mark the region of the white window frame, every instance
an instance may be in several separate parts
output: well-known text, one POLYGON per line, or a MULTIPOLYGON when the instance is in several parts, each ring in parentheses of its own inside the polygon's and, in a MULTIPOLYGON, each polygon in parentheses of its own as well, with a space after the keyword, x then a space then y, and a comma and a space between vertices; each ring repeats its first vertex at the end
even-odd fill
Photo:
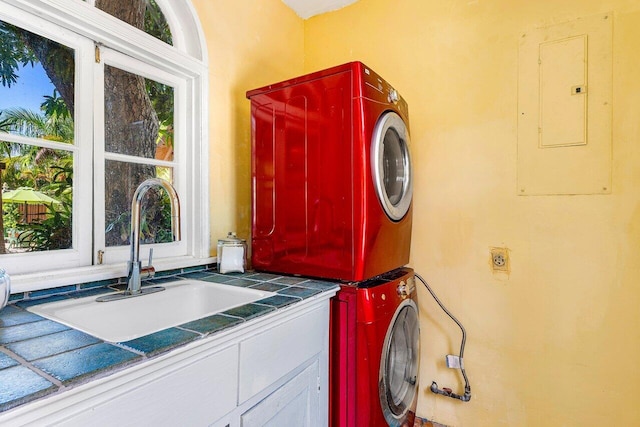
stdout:
MULTIPOLYGON (((208 111, 208 64, 203 32, 195 10, 189 0, 156 0, 171 28, 174 46, 168 45, 95 8, 92 1, 70 0, 3 0, 0 4, 0 17, 21 27, 76 49, 76 73, 76 97, 75 102, 76 144, 93 144, 94 90, 94 76, 85 67, 95 69, 93 43, 100 45, 141 61, 158 71, 175 75, 180 80, 176 102, 176 110, 185 123, 182 130, 186 143, 177 150, 176 157, 180 159, 186 174, 178 179, 178 191, 182 207, 182 226, 183 246, 178 255, 162 259, 154 255, 154 265, 158 271, 210 263, 216 260, 210 256, 209 221, 208 131, 206 126, 208 111), (87 40, 92 41, 90 48, 87 40)), ((104 200, 104 193, 92 192, 91 183, 81 182, 80 175, 92 177, 86 168, 104 167, 104 159, 99 160, 92 148, 83 147, 75 164, 74 181, 74 244, 78 244, 78 260, 71 261, 69 250, 30 253, 31 265, 44 266, 41 270, 34 272, 21 272, 12 275, 12 293, 22 292, 125 276, 127 264, 119 259, 115 264, 96 265, 98 242, 90 242, 94 249, 85 247, 89 240, 83 232, 92 228, 86 224, 86 206, 81 206, 80 200, 104 200), (57 268, 41 265, 41 260, 51 256, 60 252, 62 262, 51 262, 57 268), (88 152, 94 159, 86 158, 88 152)), ((0 267, 5 262, 0 255, 0 267)))
MULTIPOLYGON (((95 65, 98 71, 95 75, 94 133, 96 141, 104 141, 104 66, 108 65, 158 82, 170 86, 174 89, 174 160, 170 162, 106 152, 104 143, 97 143, 95 147, 94 177, 95 189, 94 240, 98 249, 103 251, 103 263, 126 262, 131 254, 129 245, 124 246, 106 247, 105 242, 105 161, 109 160, 157 166, 165 166, 173 169, 173 184, 179 195, 187 194, 188 171, 185 160, 188 156, 190 142, 186 130, 187 119, 184 106, 187 102, 185 94, 186 88, 186 81, 164 71, 157 70, 138 60, 104 47, 100 47, 100 62, 95 65)), ((154 248, 154 259, 187 255, 187 241, 191 240, 183 220, 181 223, 181 235, 188 237, 176 242, 147 245, 141 245, 141 257, 145 258, 150 248, 154 248)), ((191 207, 189 198, 180 197, 181 213, 190 213, 191 207)), ((99 263, 97 255, 98 251, 94 251, 94 262, 99 263)))
MULTIPOLYGON (((91 173, 92 151, 92 129, 78 124, 92 121, 91 108, 93 101, 91 96, 79 97, 79 93, 91 92, 91 71, 93 66, 90 59, 93 47, 90 41, 69 31, 62 31, 56 26, 37 17, 26 17, 18 10, 0 2, 0 20, 13 24, 73 49, 75 54, 75 70, 76 76, 74 101, 75 105, 74 130, 74 145, 41 139, 31 138, 10 134, 2 134, 2 140, 66 151, 73 153, 74 170, 73 193, 73 200, 91 200, 92 186, 90 180, 75 180, 76 175, 91 173)), ((31 252, 9 255, 6 259, 9 264, 5 265, 1 256, 0 263, 10 274, 15 271, 22 273, 35 265, 43 271, 62 268, 72 268, 87 265, 91 262, 91 239, 81 238, 91 231, 91 212, 83 211, 78 204, 74 203, 72 213, 72 248, 47 252, 45 257, 42 252, 31 252)))

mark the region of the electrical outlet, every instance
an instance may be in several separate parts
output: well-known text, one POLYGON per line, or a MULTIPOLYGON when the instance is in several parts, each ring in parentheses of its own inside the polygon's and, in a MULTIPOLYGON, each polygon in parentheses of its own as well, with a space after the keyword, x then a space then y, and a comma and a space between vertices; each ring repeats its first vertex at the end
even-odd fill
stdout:
POLYGON ((490 264, 493 271, 504 271, 509 272, 510 270, 508 250, 507 248, 502 248, 494 247, 490 249, 490 257, 491 255, 490 264))

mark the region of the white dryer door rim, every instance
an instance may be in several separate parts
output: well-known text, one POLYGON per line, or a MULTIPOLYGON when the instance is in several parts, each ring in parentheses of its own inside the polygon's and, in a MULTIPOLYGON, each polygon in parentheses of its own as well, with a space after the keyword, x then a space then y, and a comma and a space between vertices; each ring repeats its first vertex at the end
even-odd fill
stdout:
POLYGON ((407 127, 401 117, 396 112, 386 112, 378 120, 374 129, 371 144, 371 162, 373 179, 378 197, 387 216, 394 221, 399 221, 405 216, 409 209, 412 201, 412 171, 409 144, 410 140, 407 127))

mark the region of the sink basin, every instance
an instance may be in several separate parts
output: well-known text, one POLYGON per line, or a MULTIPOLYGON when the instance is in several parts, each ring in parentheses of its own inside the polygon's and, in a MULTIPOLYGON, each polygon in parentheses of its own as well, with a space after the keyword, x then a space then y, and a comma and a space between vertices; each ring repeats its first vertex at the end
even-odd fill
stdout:
POLYGON ((29 311, 111 342, 123 342, 224 311, 228 309, 265 298, 275 294, 269 292, 188 279, 162 284, 166 291, 131 298, 107 302, 96 302, 96 296, 54 302, 28 307, 29 311))

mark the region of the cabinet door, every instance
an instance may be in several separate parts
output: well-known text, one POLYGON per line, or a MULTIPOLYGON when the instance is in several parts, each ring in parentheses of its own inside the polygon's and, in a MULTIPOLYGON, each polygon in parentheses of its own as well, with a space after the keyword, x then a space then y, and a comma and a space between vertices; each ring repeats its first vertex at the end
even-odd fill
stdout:
POLYGON ((318 387, 319 370, 318 359, 278 389, 241 416, 241 427, 277 427, 288 426, 313 427, 319 425, 319 392, 318 387))

